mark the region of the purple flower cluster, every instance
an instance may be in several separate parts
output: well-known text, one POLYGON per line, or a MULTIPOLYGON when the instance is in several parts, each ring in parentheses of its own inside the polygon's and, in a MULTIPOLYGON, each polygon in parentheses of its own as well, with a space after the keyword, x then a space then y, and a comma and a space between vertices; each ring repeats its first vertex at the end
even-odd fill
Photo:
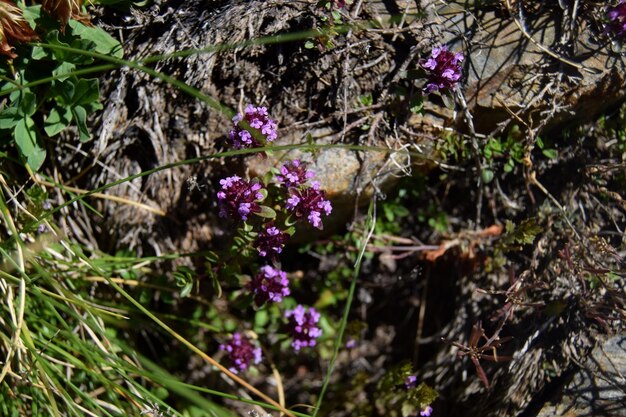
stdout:
POLYGON ((234 365, 228 369, 234 373, 247 370, 251 362, 258 364, 262 358, 262 350, 258 347, 254 347, 248 338, 236 332, 227 343, 220 345, 220 349, 228 353, 228 359, 234 365))
POLYGON ((439 90, 446 89, 453 89, 461 77, 462 71, 460 63, 464 58, 463 53, 453 53, 445 46, 433 48, 430 58, 421 64, 429 73, 429 77, 425 89, 428 93, 439 90))
POLYGON ((264 227, 259 233, 253 244, 253 245, 258 251, 260 256, 274 258, 281 253, 284 246, 289 238, 288 234, 275 227, 273 223, 265 224, 264 227))
POLYGON ((416 375, 409 375, 405 380, 405 386, 407 390, 414 388, 417 386, 417 379, 416 375))
POLYGON ((428 406, 426 407, 420 411, 420 416, 425 417, 429 417, 432 413, 433 410, 431 406, 428 406))
POLYGON ((315 176, 314 172, 307 170, 307 164, 296 159, 296 160, 289 161, 282 166, 280 170, 280 175, 276 176, 277 181, 288 188, 293 187, 297 187, 306 183, 307 181, 315 176))
POLYGON ((288 331, 293 338, 292 347, 297 351, 304 347, 310 347, 315 346, 317 338, 321 336, 322 332, 320 328, 317 325, 321 315, 312 307, 307 310, 304 306, 299 305, 292 310, 285 311, 285 316, 288 320, 288 331))
POLYGON ((268 301, 275 302, 280 302, 286 296, 290 294, 289 286, 289 281, 285 272, 279 269, 276 269, 268 265, 267 265, 260 268, 260 272, 247 284, 247 288, 254 294, 256 305, 261 305, 268 301))
POLYGON ((332 207, 330 201, 326 199, 326 195, 325 191, 320 189, 318 181, 313 181, 311 187, 289 188, 289 197, 286 203, 286 208, 293 213, 297 219, 306 218, 312 226, 321 230, 323 227, 321 217, 322 213, 327 216, 332 212, 332 207))
POLYGON ((244 116, 240 112, 232 118, 234 126, 228 135, 233 147, 237 149, 246 148, 258 147, 263 145, 247 130, 239 127, 239 123, 244 119, 253 128, 258 129, 265 138, 266 142, 273 142, 277 137, 277 125, 275 121, 269 118, 268 112, 266 107, 256 107, 250 104, 244 109, 244 116))
POLYGON ((260 183, 246 181, 235 175, 220 180, 221 190, 216 194, 220 204, 220 216, 225 217, 229 216, 246 221, 249 213, 257 213, 261 211, 258 201, 263 200, 264 196, 261 192, 262 186, 260 183))
POLYGON ((607 16, 609 21, 606 28, 607 32, 611 33, 615 36, 620 38, 626 36, 626 0, 621 0, 617 5, 607 7, 607 16))

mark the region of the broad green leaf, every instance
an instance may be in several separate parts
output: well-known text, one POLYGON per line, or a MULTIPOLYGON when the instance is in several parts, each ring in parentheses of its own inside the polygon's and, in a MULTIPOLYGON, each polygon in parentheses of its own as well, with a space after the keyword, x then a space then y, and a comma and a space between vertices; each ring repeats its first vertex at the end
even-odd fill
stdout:
MULTIPOLYGON (((58 49, 53 49, 52 53, 55 59, 59 62, 68 62, 76 64, 88 64, 93 62, 93 57, 84 54, 58 49)), ((46 40, 52 45, 75 48, 89 51, 95 49, 95 45, 91 42, 86 43, 79 40, 72 42, 72 46, 60 39, 60 34, 58 30, 53 30, 48 33, 46 40)))
POLYGON ((35 94, 31 92, 27 91, 23 93, 20 102, 19 109, 22 114, 26 116, 31 116, 35 113, 37 105, 37 98, 35 94))
POLYGON ((13 134, 18 148, 23 156, 25 157, 28 164, 33 170, 38 170, 44 162, 46 155, 45 149, 41 147, 36 131, 34 121, 29 117, 25 117, 16 124, 13 134))
POLYGON ((0 111, 0 129, 9 129, 15 127, 18 122, 23 118, 19 111, 17 107, 9 107, 0 111))
POLYGON ((72 119, 72 113, 70 109, 66 107, 54 107, 50 112, 46 118, 44 125, 44 130, 48 136, 54 136, 60 132, 68 126, 72 119))
POLYGON ((32 59, 36 60, 40 60, 47 57, 48 56, 48 52, 45 48, 38 46, 34 46, 31 55, 32 59))
MULTIPOLYGON (((97 45, 93 41, 86 39, 76 39, 71 42, 70 46, 76 49, 86 51, 96 51, 97 45)), ((88 55, 76 54, 76 58, 73 58, 73 62, 80 63, 78 64, 84 65, 93 63, 94 58, 88 55)))
POLYGON ((74 83, 71 79, 67 79, 64 81, 56 81, 53 83, 52 90, 53 95, 58 104, 62 106, 71 106, 74 100, 75 90, 76 88, 74 83))
POLYGON ((76 106, 72 108, 72 114, 80 133, 80 141, 83 142, 89 141, 91 138, 89 131, 86 124, 86 120, 87 114, 85 109, 81 106, 76 106))
POLYGON ((23 9, 23 15, 24 19, 28 22, 32 29, 36 29, 36 20, 40 18, 41 14, 41 5, 35 5, 33 6, 25 7, 21 8, 23 9))
POLYGON ((88 27, 79 22, 74 20, 70 20, 69 25, 72 30, 74 35, 78 36, 83 39, 91 41, 95 44, 95 51, 99 53, 113 56, 119 58, 123 58, 123 49, 120 43, 102 29, 96 26, 88 27))
POLYGON ((261 211, 255 214, 258 216, 266 218, 275 218, 276 216, 276 212, 272 209, 270 207, 264 206, 260 206, 261 211))
MULTIPOLYGON (((46 36, 45 40, 52 45, 63 46, 69 47, 69 44, 62 42, 59 38, 59 30, 51 30, 46 36)), ((55 49, 51 49, 52 53, 54 57, 57 61, 62 62, 68 61, 67 56, 69 52, 55 49)))
POLYGON ((80 79, 75 87, 74 96, 71 102, 76 105, 84 105, 89 104, 99 99, 99 84, 98 79, 95 78, 91 79, 80 79))
POLYGON ((57 79, 60 81, 65 81, 69 76, 65 75, 75 70, 76 69, 76 65, 72 63, 68 62, 62 62, 59 66, 52 71, 52 75, 58 77, 57 79))

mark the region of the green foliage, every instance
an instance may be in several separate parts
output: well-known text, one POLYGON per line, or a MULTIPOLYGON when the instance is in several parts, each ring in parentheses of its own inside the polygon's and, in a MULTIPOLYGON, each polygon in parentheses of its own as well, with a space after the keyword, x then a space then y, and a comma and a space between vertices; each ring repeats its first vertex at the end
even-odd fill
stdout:
POLYGON ((89 53, 99 53, 121 58, 123 54, 121 44, 100 28, 86 26, 74 20, 70 21, 64 34, 58 30, 58 23, 41 11, 41 5, 24 8, 24 18, 42 35, 42 43, 34 46, 22 47, 22 53, 11 64, 5 60, 0 67, 0 77, 6 81, 0 87, 0 94, 9 96, 0 110, 0 131, 10 132, 19 154, 32 169, 38 170, 46 159, 46 152, 43 142, 43 138, 55 136, 72 124, 78 128, 80 141, 86 141, 91 138, 87 123, 88 115, 102 108, 99 102, 99 84, 97 78, 83 78, 74 74, 78 70, 89 67, 94 63, 94 59, 89 53), (36 87, 21 87, 25 84, 46 79, 51 80, 49 85, 43 85, 36 87), (59 48, 52 49, 47 47, 48 44, 59 48))
POLYGON ((399 235, 404 228, 402 224, 403 220, 408 218, 411 213, 406 204, 412 191, 402 187, 394 198, 383 201, 379 206, 379 214, 376 220, 375 231, 377 235, 386 234, 399 235))
POLYGON ((413 374, 411 363, 402 363, 388 371, 379 382, 375 397, 375 402, 378 409, 384 410, 387 416, 394 417, 407 417, 419 414, 419 411, 432 403, 438 396, 437 392, 423 382, 411 389, 406 389, 405 385, 405 381, 407 377, 413 374))
POLYGON ((537 236, 542 230, 541 226, 537 223, 537 220, 532 218, 524 220, 517 226, 511 221, 507 221, 505 227, 505 231, 499 242, 500 247, 505 251, 517 250, 520 245, 525 245, 532 244, 537 236))
POLYGON ((187 297, 191 292, 194 286, 195 272, 186 266, 181 266, 172 274, 175 280, 176 286, 180 288, 180 296, 183 298, 187 297))
POLYGON ((536 139, 536 143, 537 147, 541 150, 542 153, 546 158, 554 160, 557 159, 558 155, 556 149, 550 148, 549 149, 541 137, 537 137, 536 139))
POLYGON ((455 134, 450 132, 444 132, 443 137, 435 143, 435 152, 440 155, 440 158, 446 161, 457 163, 464 161, 471 155, 468 141, 464 136, 455 134))
MULTIPOLYGON (((512 172, 517 165, 521 164, 524 158, 524 150, 523 136, 518 125, 514 125, 509 131, 506 137, 491 137, 487 138, 481 149, 481 153, 486 163, 486 167, 481 172, 482 179, 485 184, 490 183, 496 175, 497 170, 501 168, 505 174, 512 172)), ((435 149, 445 161, 456 163, 462 163, 468 160, 472 156, 470 140, 464 136, 451 133, 446 133, 436 144, 435 149)), ((536 137, 536 147, 541 150, 542 155, 549 159, 556 159, 557 155, 556 149, 548 147, 547 143, 540 137, 536 137)))
POLYGON ((417 214, 417 219, 421 222, 425 222, 430 227, 434 230, 440 233, 447 232, 449 227, 447 214, 441 210, 440 206, 433 202, 430 202, 427 206, 420 208, 417 214))

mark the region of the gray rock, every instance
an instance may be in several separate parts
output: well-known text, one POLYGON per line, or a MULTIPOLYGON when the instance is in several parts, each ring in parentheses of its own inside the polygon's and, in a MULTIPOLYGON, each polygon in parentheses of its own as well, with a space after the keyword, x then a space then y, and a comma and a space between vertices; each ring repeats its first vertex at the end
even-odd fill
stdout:
POLYGON ((568 416, 609 416, 614 417, 626 415, 626 335, 622 334, 614 337, 597 346, 581 365, 580 369, 574 374, 570 382, 566 384, 558 398, 546 403, 539 413, 537 417, 568 416))

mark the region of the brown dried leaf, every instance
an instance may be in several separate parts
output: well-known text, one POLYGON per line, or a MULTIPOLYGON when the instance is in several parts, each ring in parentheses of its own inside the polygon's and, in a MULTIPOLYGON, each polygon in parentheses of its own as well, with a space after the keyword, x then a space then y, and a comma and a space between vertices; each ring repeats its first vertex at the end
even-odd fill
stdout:
POLYGON ((15 43, 27 42, 37 40, 38 36, 23 17, 23 11, 13 3, 7 0, 0 0, 0 53, 13 58, 17 56, 12 50, 15 43))
POLYGON ((82 12, 82 6, 83 0, 41 0, 43 10, 50 15, 56 17, 60 22, 60 29, 63 34, 67 24, 71 18, 87 25, 91 25, 89 16, 82 12))

